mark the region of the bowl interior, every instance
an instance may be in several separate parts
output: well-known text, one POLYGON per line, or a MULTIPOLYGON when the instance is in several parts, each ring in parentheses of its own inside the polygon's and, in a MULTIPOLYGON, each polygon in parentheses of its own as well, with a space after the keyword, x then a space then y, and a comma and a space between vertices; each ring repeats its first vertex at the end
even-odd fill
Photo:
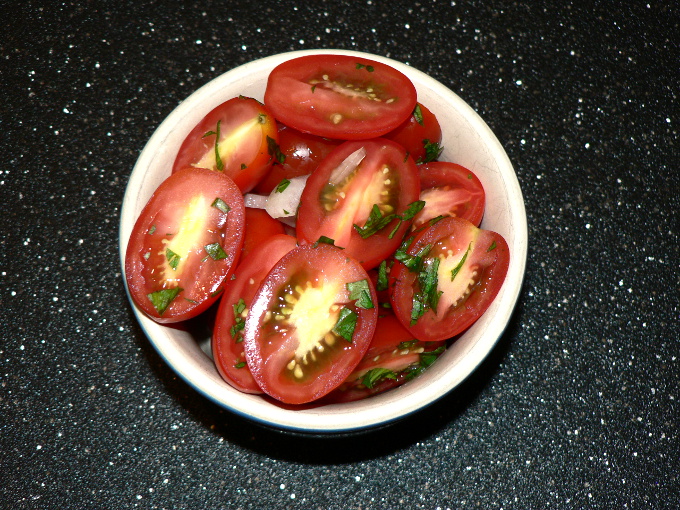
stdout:
POLYGON ((441 159, 458 163, 472 170, 484 185, 487 201, 482 227, 500 233, 508 241, 511 257, 509 271, 501 291, 485 314, 470 328, 421 376, 398 388, 363 401, 296 410, 282 408, 259 396, 241 393, 223 381, 209 356, 201 349, 200 340, 189 332, 161 325, 149 319, 132 305, 136 316, 151 343, 168 364, 191 385, 208 398, 236 413, 274 427, 302 432, 328 433, 364 429, 399 419, 429 404, 455 387, 475 369, 492 349, 504 330, 516 303, 524 275, 527 246, 526 216, 520 187, 509 159, 491 130, 465 102, 441 83, 406 65, 380 56, 356 52, 335 50, 312 50, 280 54, 254 61, 227 72, 203 86, 179 105, 159 126, 140 155, 131 175, 123 201, 120 225, 120 254, 123 267, 128 240, 137 217, 155 189, 169 174, 179 146, 192 128, 213 108, 232 97, 244 95, 262 100, 268 75, 271 69, 283 61, 306 54, 329 53, 353 55, 387 63, 410 77, 418 91, 418 100, 437 115, 443 131, 443 151, 441 159))

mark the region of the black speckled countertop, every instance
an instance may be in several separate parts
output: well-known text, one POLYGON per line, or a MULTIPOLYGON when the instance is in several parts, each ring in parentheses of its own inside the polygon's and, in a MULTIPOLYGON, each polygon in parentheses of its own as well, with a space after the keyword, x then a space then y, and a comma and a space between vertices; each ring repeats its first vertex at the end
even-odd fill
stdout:
POLYGON ((665 2, 379 2, 257 2, 28 2, 5 1, 0 8, 4 25, 0 46, 0 320, 0 507, 9 509, 76 508, 130 509, 259 508, 342 509, 483 509, 603 508, 676 509, 680 506, 679 453, 680 311, 679 166, 678 9, 665 2), (258 427, 212 404, 176 377, 155 352, 134 319, 122 283, 118 253, 118 221, 125 185, 138 155, 153 130, 182 99, 209 80, 242 63, 286 50, 339 47, 384 55, 409 64, 437 78, 468 102, 494 130, 514 164, 526 202, 530 242, 525 283, 512 323, 484 364, 455 391, 429 408, 389 428, 352 437, 329 439, 297 437, 258 427))

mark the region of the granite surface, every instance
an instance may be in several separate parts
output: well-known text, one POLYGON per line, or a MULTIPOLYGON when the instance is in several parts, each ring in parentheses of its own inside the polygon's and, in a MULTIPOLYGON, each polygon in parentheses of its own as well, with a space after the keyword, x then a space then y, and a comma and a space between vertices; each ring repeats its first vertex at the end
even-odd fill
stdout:
POLYGON ((674 2, 529 2, 359 1, 346 6, 335 2, 150 2, 50 2, 9 0, 0 5, 4 27, 0 42, 0 429, 0 508, 192 509, 197 508, 408 509, 679 508, 680 288, 678 100, 678 9, 674 2), (118 256, 118 221, 123 193, 136 158, 154 129, 183 98, 211 79, 244 62, 287 50, 340 47, 380 54, 409 64, 439 79, 470 104, 495 131, 515 167, 526 202, 530 240, 525 283, 513 320, 495 350, 467 381, 435 405, 387 429, 335 439, 292 436, 256 426, 212 404, 175 376, 154 351, 135 320, 125 295, 118 256))

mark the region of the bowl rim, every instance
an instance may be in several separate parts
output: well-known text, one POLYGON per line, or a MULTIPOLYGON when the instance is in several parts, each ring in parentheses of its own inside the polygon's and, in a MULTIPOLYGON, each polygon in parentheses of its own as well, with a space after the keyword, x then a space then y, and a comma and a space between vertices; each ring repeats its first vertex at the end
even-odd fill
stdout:
MULTIPOLYGON (((407 64, 379 55, 350 50, 328 49, 309 49, 275 54, 245 63, 220 75, 201 86, 180 103, 158 126, 142 150, 134 166, 127 185, 120 213, 119 240, 123 282, 132 309, 147 338, 164 361, 187 383, 202 395, 235 414, 276 429, 304 433, 347 433, 373 428, 400 420, 433 403, 454 389, 476 369, 493 349, 505 330, 518 300, 525 274, 528 243, 526 212, 521 190, 513 166, 498 139, 481 117, 461 98, 440 82, 407 64), (175 129, 195 108, 195 103, 218 97, 220 89, 274 67, 279 63, 293 58, 314 54, 330 54, 349 55, 381 62, 393 67, 410 77, 417 88, 427 87, 428 92, 445 99, 485 142, 493 160, 497 162, 513 214, 513 242, 510 246, 511 260, 506 279, 492 306, 495 311, 494 319, 477 340, 458 354, 460 360, 446 370, 437 370, 437 362, 425 373, 432 373, 426 388, 415 378, 407 398, 403 398, 404 386, 370 398, 370 405, 334 404, 310 409, 292 410, 275 405, 260 396, 244 394, 222 381, 210 358, 202 351, 183 345, 185 341, 171 341, 168 337, 168 326, 156 323, 144 315, 133 303, 125 279, 125 253, 131 229, 137 216, 130 211, 140 207, 140 197, 134 193, 150 184, 147 171, 174 133, 175 129), (190 364, 177 364, 180 359, 190 364)), ((262 75, 254 81, 263 81, 262 75)), ((203 110, 213 109, 206 105, 203 110)))

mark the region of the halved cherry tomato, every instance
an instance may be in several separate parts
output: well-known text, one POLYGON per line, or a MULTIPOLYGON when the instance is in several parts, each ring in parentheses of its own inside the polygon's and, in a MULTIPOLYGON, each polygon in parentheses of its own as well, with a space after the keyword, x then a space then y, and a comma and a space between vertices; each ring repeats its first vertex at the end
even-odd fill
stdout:
POLYGON ((419 375, 426 368, 432 364, 445 348, 442 342, 422 342, 414 338, 410 332, 404 328, 392 312, 382 310, 379 315, 375 334, 369 348, 360 363, 345 381, 335 390, 328 395, 327 400, 334 402, 347 402, 363 399, 399 386, 419 375))
POLYGON ((468 221, 460 218, 448 217, 422 229, 409 244, 409 238, 395 254, 397 260, 390 273, 391 300, 395 314, 405 327, 417 338, 423 341, 440 341, 448 339, 464 331, 484 313, 499 291, 505 279, 509 263, 508 245, 502 236, 495 232, 479 229, 468 221))
POLYGON ((283 180, 304 175, 309 175, 328 154, 341 143, 341 141, 317 136, 301 132, 280 123, 278 133, 280 155, 267 174, 255 187, 253 191, 259 194, 267 195, 280 184, 283 180))
POLYGON ((246 362, 244 351, 243 332, 246 317, 254 296, 261 282, 273 266, 287 253, 298 245, 294 237, 282 234, 276 234, 262 241, 258 249, 248 257, 243 259, 234 272, 234 277, 226 283, 225 289, 218 308, 212 339, 212 352, 218 370, 226 382, 238 389, 247 393, 263 393, 252 376, 246 362))
POLYGON ((342 249, 326 244, 317 243, 298 247, 286 254, 272 269, 259 287, 247 315, 244 333, 246 359, 255 380, 263 392, 287 404, 298 404, 313 401, 327 394, 340 384, 358 364, 368 347, 374 332, 377 318, 376 295, 366 272, 357 261, 347 256, 342 249))
POLYGON ((265 102, 279 121, 298 130, 325 137, 341 139, 365 139, 380 136, 399 126, 412 112, 416 103, 416 90, 410 79, 389 65, 353 56, 320 54, 291 59, 274 68, 269 76, 264 98, 265 102))
POLYGON ((239 96, 219 105, 204 117, 189 134, 181 145, 173 167, 173 171, 188 166, 198 167, 221 171, 231 177, 243 193, 250 191, 268 171, 274 160, 271 153, 278 143, 277 125, 274 117, 266 107, 255 99, 239 96))
POLYGON ((485 194, 483 186, 479 179, 473 172, 462 166, 454 163, 437 161, 419 166, 421 189, 420 199, 426 203, 422 211, 414 219, 412 224, 416 227, 438 216, 453 216, 466 219, 477 226, 481 223, 485 206, 485 194))
POLYGON ((283 223, 271 217, 265 210, 247 207, 245 209, 245 216, 244 237, 241 258, 245 259, 252 253, 256 253, 267 239, 275 235, 286 233, 283 223))
POLYGON ((394 130, 384 136, 398 143, 404 147, 417 164, 423 164, 437 159, 442 151, 441 144, 442 133, 440 125, 435 115, 423 105, 418 102, 409 118, 394 130))
POLYGON ((242 245, 244 217, 244 202, 240 191, 231 179, 224 174, 205 169, 188 167, 172 174, 160 185, 142 211, 134 226, 126 252, 125 269, 129 292, 135 302, 148 316, 161 323, 176 322, 196 316, 217 300, 225 281, 237 263, 242 245))
POLYGON ((418 201, 420 186, 417 168, 402 146, 383 138, 369 140, 345 142, 333 151, 310 176, 302 195, 297 222, 297 236, 312 243, 323 236, 333 239, 336 245, 345 248, 348 254, 356 258, 368 269, 376 266, 397 248, 404 233, 410 224, 410 205, 418 201))

